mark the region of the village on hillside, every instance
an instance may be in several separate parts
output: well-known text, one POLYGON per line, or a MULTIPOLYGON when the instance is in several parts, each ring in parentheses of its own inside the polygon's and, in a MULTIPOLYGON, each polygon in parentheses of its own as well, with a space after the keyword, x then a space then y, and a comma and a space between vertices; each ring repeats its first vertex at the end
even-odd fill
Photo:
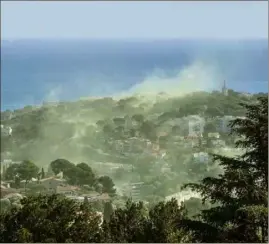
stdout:
MULTIPOLYGON (((91 150, 91 155, 95 155, 96 159, 92 157, 87 163, 97 175, 106 175, 112 178, 115 184, 116 193, 120 197, 130 197, 134 200, 150 201, 147 195, 158 195, 164 199, 170 199, 172 195, 177 197, 179 201, 186 198, 187 192, 184 197, 180 193, 180 185, 185 182, 178 182, 177 178, 194 180, 199 178, 198 174, 215 174, 222 171, 211 163, 211 158, 210 154, 215 153, 232 156, 242 154, 241 148, 235 148, 235 142, 238 138, 229 134, 230 130, 229 123, 237 117, 231 115, 215 116, 210 116, 201 114, 189 115, 181 117, 171 118, 162 122, 159 126, 154 140, 149 137, 141 136, 138 130, 132 129, 138 127, 139 121, 130 119, 126 116, 117 120, 119 128, 125 128, 120 137, 106 136, 105 129, 95 129, 94 133, 96 140, 87 145, 83 145, 87 150, 91 150), (155 186, 155 178, 161 180, 165 175, 170 177, 170 185, 165 188, 169 188, 158 192, 163 186, 155 186), (133 132, 131 137, 129 134, 124 135, 128 126, 133 132), (100 147, 96 144, 101 137, 102 144, 100 147), (182 155, 177 155, 178 149, 182 155), (104 156, 106 160, 99 160, 104 156)), ((98 201, 104 202, 114 200, 107 193, 85 190, 85 186, 68 184, 62 173, 56 175, 51 173, 46 172, 42 178, 32 178, 28 180, 20 180, 19 187, 14 188, 14 179, 5 180, 4 173, 13 163, 20 163, 20 160, 14 161, 11 156, 13 154, 7 150, 1 152, 1 198, 11 198, 19 194, 22 196, 27 194, 29 188, 40 189, 35 192, 50 194, 48 193, 55 193, 62 194, 69 198, 79 201, 87 201, 91 202, 98 201)), ((16 138, 16 129, 14 129, 5 122, 5 125, 1 125, 1 136, 2 140, 16 138)), ((228 90, 224 81, 221 95, 225 97, 229 97, 228 90)), ((150 115, 152 118, 160 116, 156 113, 150 115)), ((190 194, 189 198, 194 197, 190 194)))

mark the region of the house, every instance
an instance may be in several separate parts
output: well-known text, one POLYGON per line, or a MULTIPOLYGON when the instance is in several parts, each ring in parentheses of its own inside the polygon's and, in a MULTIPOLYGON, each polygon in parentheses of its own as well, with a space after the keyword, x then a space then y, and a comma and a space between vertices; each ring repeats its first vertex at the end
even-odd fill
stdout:
POLYGON ((238 95, 239 97, 243 97, 250 98, 254 96, 250 93, 239 93, 238 95))
POLYGON ((55 192, 57 191, 57 187, 60 186, 66 186, 66 181, 63 179, 59 179, 55 177, 48 177, 50 178, 41 179, 39 182, 39 184, 43 185, 47 190, 55 192))
POLYGON ((189 136, 202 135, 204 131, 205 123, 205 119, 197 115, 190 115, 192 116, 183 117, 181 125, 186 136, 189 136))
POLYGON ((226 145, 225 141, 224 140, 220 140, 218 139, 216 140, 211 140, 211 145, 215 147, 225 147, 226 145))
POLYGON ((194 153, 193 156, 194 161, 198 163, 207 163, 209 161, 209 157, 208 153, 202 152, 198 152, 200 153, 194 153))
POLYGON ((181 204, 181 202, 183 202, 189 200, 191 198, 201 198, 201 195, 199 193, 191 191, 192 190, 185 190, 165 197, 165 201, 169 201, 174 198, 181 204))
POLYGON ((5 136, 5 137, 13 135, 12 134, 12 128, 8 126, 5 126, 1 124, 1 136, 5 136))
POLYGON ((218 118, 216 121, 216 128, 218 132, 227 133, 228 133, 232 130, 231 129, 229 125, 231 121, 235 119, 235 117, 233 116, 223 116, 225 117, 218 118))
POLYGON ((1 186, 3 186, 5 188, 10 188, 10 182, 2 181, 1 182, 1 186))
POLYGON ((219 139, 220 138, 220 134, 216 132, 214 133, 208 133, 208 138, 214 138, 219 139))

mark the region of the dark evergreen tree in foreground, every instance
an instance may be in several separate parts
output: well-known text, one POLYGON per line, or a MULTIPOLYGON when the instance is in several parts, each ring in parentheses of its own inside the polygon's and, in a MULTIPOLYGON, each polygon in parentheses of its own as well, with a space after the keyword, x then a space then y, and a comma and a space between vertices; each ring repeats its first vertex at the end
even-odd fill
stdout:
POLYGON ((190 187, 192 190, 200 192, 204 201, 208 200, 212 203, 218 204, 218 206, 202 211, 200 221, 193 221, 189 220, 185 222, 187 228, 193 232, 194 241, 207 242, 263 242, 267 241, 268 230, 268 97, 258 98, 257 104, 241 104, 247 109, 246 118, 238 118, 231 122, 232 133, 242 138, 236 142, 236 146, 245 150, 242 156, 233 158, 217 155, 213 155, 215 161, 219 161, 225 172, 217 178, 211 177, 204 178, 199 184, 188 184, 183 187, 190 187))
POLYGON ((99 225, 101 221, 99 216, 94 213, 89 207, 84 204, 79 204, 74 201, 59 195, 43 196, 32 196, 21 200, 22 207, 18 209, 13 208, 10 212, 0 215, 0 241, 3 242, 17 243, 24 242, 49 242, 47 243, 58 242, 62 243, 69 242, 100 242, 100 232, 99 225))

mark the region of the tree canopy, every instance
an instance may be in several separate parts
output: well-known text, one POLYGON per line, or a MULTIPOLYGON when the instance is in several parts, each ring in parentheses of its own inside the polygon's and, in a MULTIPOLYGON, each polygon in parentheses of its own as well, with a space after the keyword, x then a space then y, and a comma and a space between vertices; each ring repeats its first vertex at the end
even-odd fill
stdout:
POLYGON ((256 104, 241 104, 246 108, 247 112, 245 117, 236 119, 231 122, 232 133, 239 134, 243 139, 236 141, 236 146, 245 148, 245 152, 242 156, 235 158, 217 155, 213 155, 215 161, 219 161, 219 163, 224 169, 224 173, 216 177, 206 177, 199 183, 193 183, 185 185, 185 188, 189 186, 192 190, 200 192, 204 201, 208 200, 212 203, 218 203, 218 206, 202 211, 201 216, 202 222, 190 222, 189 228, 192 228, 200 242, 209 242, 213 241, 224 242, 265 242, 267 237, 268 221, 267 217, 268 213, 268 132, 268 97, 261 97, 256 104))

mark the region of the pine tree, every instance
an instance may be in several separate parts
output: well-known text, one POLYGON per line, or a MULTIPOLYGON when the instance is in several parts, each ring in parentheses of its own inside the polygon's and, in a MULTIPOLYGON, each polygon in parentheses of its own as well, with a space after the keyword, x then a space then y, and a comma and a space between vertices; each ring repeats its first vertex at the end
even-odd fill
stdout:
POLYGON ((207 200, 214 204, 218 204, 218 206, 202 211, 200 221, 193 221, 189 220, 185 222, 187 228, 193 231, 196 241, 205 242, 265 242, 268 232, 268 199, 268 107, 268 97, 262 97, 254 104, 240 104, 247 109, 246 118, 238 118, 231 122, 231 133, 240 136, 241 139, 236 142, 236 147, 246 150, 240 157, 233 158, 217 155, 213 155, 214 160, 220 162, 220 166, 224 168, 224 173, 215 178, 211 177, 204 178, 199 184, 188 184, 183 187, 189 187, 193 190, 201 193, 204 202, 207 200))
POLYGON ((5 180, 6 169, 6 165, 4 163, 3 165, 1 175, 1 179, 4 180, 5 180))
POLYGON ((41 175, 41 179, 44 179, 45 177, 45 173, 43 168, 42 166, 41 175))

